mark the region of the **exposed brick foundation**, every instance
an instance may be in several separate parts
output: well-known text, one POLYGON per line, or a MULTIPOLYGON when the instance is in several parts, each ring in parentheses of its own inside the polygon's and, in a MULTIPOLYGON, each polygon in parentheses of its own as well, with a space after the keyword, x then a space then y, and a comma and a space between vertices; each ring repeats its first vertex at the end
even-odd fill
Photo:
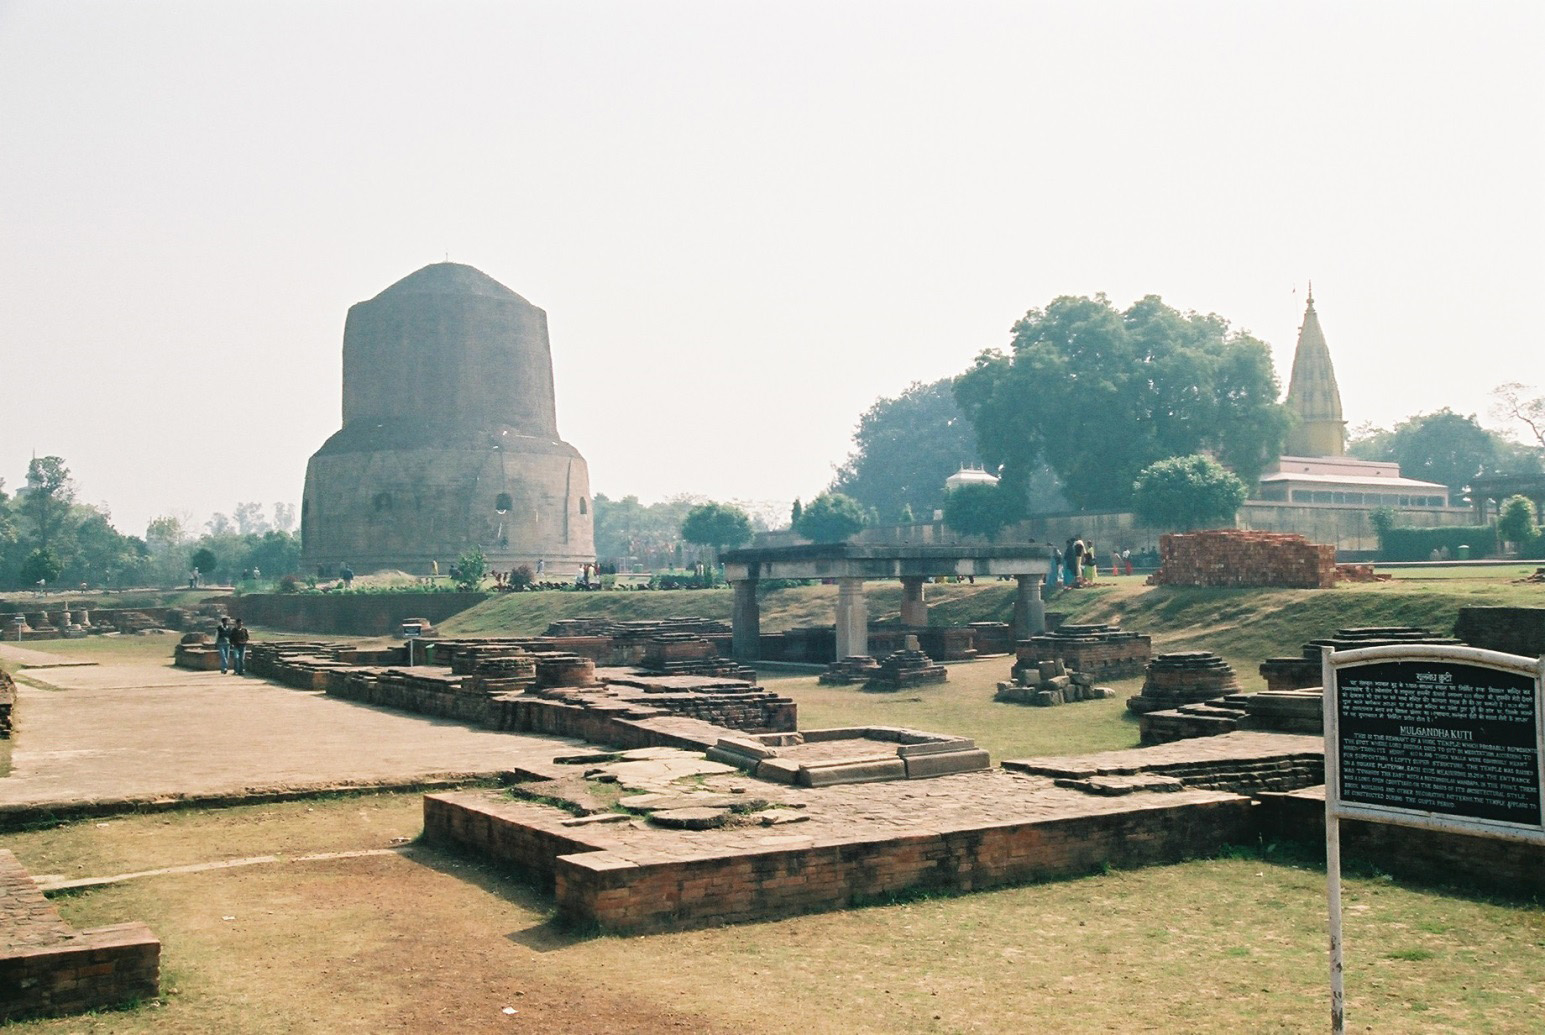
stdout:
POLYGON ((455 793, 425 796, 425 834, 429 840, 460 845, 551 880, 560 919, 620 934, 739 922, 852 907, 885 896, 915 891, 973 891, 1090 872, 1107 865, 1130 866, 1177 861, 1213 846, 1249 839, 1251 807, 1247 799, 1229 796, 1172 804, 1149 801, 1129 809, 995 824, 983 827, 924 831, 687 858, 627 858, 605 851, 563 852, 567 839, 524 822, 529 805, 491 803, 485 798, 455 793))
POLYGON ((10 851, 0 849, 0 1023, 31 1017, 66 1015, 111 1008, 158 996, 160 944, 143 923, 128 923, 77 932, 63 921, 10 851))
MULTIPOLYGON (((1533 844, 1342 818, 1339 824, 1343 857, 1373 862, 1381 869, 1394 874, 1442 884, 1462 883, 1504 890, 1511 895, 1545 895, 1545 845, 1533 844)), ((1259 822, 1263 836, 1324 847, 1324 785, 1288 793, 1260 795, 1259 822)))
POLYGON ((1503 607, 1462 607, 1456 621, 1455 636, 1472 646, 1528 657, 1545 656, 1545 607, 1527 608, 1503 607))

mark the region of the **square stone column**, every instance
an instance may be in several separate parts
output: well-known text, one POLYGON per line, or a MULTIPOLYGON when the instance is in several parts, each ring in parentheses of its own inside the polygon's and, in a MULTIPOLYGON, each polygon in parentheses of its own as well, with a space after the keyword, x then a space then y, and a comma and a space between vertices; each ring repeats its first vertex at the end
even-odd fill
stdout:
POLYGON ((836 660, 857 656, 867 655, 867 613, 862 578, 838 578, 839 591, 836 612, 836 660))
POLYGON ((1039 574, 1015 575, 1018 585, 1012 619, 1012 635, 1016 641, 1045 631, 1045 613, 1042 592, 1043 576, 1039 574))
POLYGON ((903 577, 901 580, 904 592, 901 607, 900 618, 902 626, 915 627, 926 627, 928 623, 928 613, 925 595, 925 577, 903 577))
POLYGON ((732 654, 737 661, 754 661, 760 656, 760 628, 759 605, 757 598, 758 579, 745 579, 733 583, 732 654))

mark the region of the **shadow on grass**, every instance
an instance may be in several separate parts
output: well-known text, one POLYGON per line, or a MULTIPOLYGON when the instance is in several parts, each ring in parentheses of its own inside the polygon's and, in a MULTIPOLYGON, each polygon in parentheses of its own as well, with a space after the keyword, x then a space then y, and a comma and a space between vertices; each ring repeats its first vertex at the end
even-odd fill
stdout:
MULTIPOLYGON (((1342 873, 1344 878, 1396 885, 1408 890, 1471 902, 1514 908, 1545 909, 1545 901, 1539 894, 1512 883, 1477 876, 1462 883, 1435 878, 1431 874, 1405 867, 1396 859, 1393 873, 1385 868, 1392 861, 1386 857, 1377 861, 1356 851, 1343 848, 1342 873)), ((1218 859, 1243 860, 1324 873, 1326 869, 1325 845, 1322 840, 1293 840, 1271 841, 1262 839, 1252 844, 1224 845, 1210 857, 1218 859)))

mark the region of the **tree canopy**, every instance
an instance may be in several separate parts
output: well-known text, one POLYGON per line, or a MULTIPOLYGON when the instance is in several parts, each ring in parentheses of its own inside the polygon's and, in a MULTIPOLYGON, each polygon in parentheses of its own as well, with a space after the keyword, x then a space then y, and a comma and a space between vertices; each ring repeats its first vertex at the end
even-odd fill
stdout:
POLYGON ((1402 476, 1444 484, 1455 492, 1462 490, 1478 475, 1531 473, 1539 470, 1538 457, 1479 425, 1474 415, 1464 416, 1445 408, 1434 413, 1415 415, 1397 424, 1392 430, 1370 427, 1359 428, 1348 445, 1349 453, 1363 459, 1399 462, 1402 476))
POLYGON ((55 545, 56 539, 66 532, 75 493, 73 481, 63 459, 57 456, 47 456, 30 460, 27 475, 27 492, 19 499, 19 510, 30 525, 31 537, 37 548, 46 549, 55 545))
POLYGON ((843 494, 827 492, 819 495, 803 508, 795 530, 799 535, 818 543, 832 543, 844 541, 863 528, 866 523, 865 509, 855 500, 843 494))
POLYGON ((1064 296, 1028 313, 1014 325, 1010 353, 989 349, 956 382, 956 398, 976 430, 982 459, 1001 465, 1005 486, 1023 486, 1042 459, 1060 478, 1066 498, 1081 509, 1118 509, 1130 505, 1137 474, 1155 461, 1209 450, 1249 484, 1279 452, 1290 418, 1277 400, 1279 388, 1267 345, 1215 315, 1181 313, 1151 294, 1120 312, 1101 294, 1093 298, 1064 296))
POLYGON ((1497 525, 1497 532, 1500 539, 1517 544, 1521 547, 1528 547, 1540 534, 1537 524, 1537 516, 1535 506, 1531 500, 1521 495, 1509 496, 1501 505, 1497 525))
POLYGON ((1139 519, 1151 526, 1185 531, 1210 527, 1233 526, 1235 515, 1249 493, 1242 480, 1206 455, 1194 454, 1157 461, 1140 472, 1133 487, 1134 508, 1139 519))
POLYGON ((716 549, 742 545, 751 539, 752 532, 750 516, 739 507, 713 502, 694 507, 681 522, 681 536, 687 542, 716 549))
POLYGON ((963 535, 975 535, 991 538, 1008 525, 1022 517, 1022 509, 1018 500, 1000 485, 981 483, 960 485, 948 493, 943 504, 944 521, 949 528, 963 535))
POLYGON ((895 398, 882 397, 860 416, 853 438, 853 450, 837 472, 829 490, 850 496, 867 509, 873 509, 886 521, 897 520, 908 506, 915 513, 930 514, 941 506, 945 495, 945 480, 963 465, 976 460, 976 436, 954 396, 952 378, 929 383, 915 382, 895 398))

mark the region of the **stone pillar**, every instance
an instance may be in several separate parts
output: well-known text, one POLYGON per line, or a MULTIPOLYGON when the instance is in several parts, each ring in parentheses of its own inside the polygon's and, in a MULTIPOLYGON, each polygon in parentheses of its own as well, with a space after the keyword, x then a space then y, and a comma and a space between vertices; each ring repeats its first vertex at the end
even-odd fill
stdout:
POLYGON ((741 661, 754 661, 760 656, 760 626, 759 605, 756 597, 758 582, 755 578, 733 582, 732 652, 734 659, 741 661))
POLYGON ((1017 641, 1045 631, 1045 614, 1042 593, 1043 576, 1039 574, 1016 575, 1018 586, 1013 612, 1012 625, 1013 638, 1017 641))
POLYGON ((925 593, 925 578, 918 576, 902 577, 903 595, 900 615, 901 625, 911 627, 926 627, 928 623, 928 614, 925 593))
POLYGON ((867 655, 867 615, 862 578, 838 578, 839 591, 836 614, 836 660, 857 656, 867 655))

